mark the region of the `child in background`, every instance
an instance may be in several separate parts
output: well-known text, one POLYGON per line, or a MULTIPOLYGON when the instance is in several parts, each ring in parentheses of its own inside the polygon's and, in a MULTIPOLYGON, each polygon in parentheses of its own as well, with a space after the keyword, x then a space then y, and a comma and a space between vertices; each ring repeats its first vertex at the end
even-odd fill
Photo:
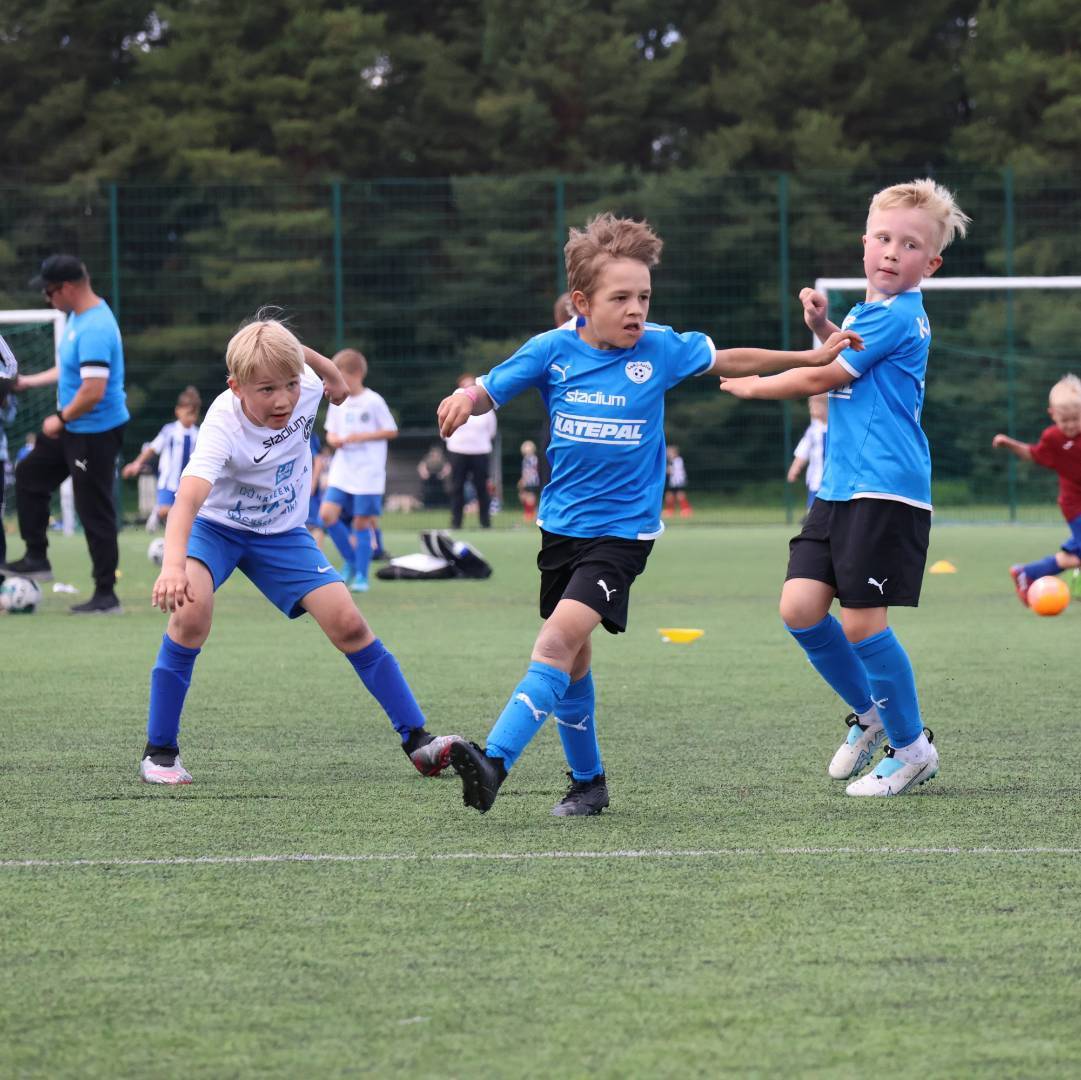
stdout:
MULTIPOLYGON (((216 398, 209 409, 198 446, 182 476, 166 526, 163 565, 152 592, 152 602, 171 615, 151 676, 147 743, 139 769, 142 781, 173 786, 193 780, 181 762, 178 740, 181 713, 197 657, 211 630, 215 593, 237 567, 289 619, 309 613, 350 664, 391 721, 412 764, 424 775, 435 776, 447 765, 452 737, 435 737, 424 730, 424 717, 394 657, 373 634, 334 568, 328 564, 303 524, 308 512, 312 467, 309 439, 322 396, 344 402, 349 389, 333 362, 307 348, 279 321, 258 319, 234 334, 227 349, 228 389, 216 398)), ((295 651, 277 662, 286 687, 292 687, 302 717, 304 661, 295 651)), ((237 707, 236 694, 229 690, 229 707, 237 707)))
POLYGON ((828 416, 828 398, 825 394, 812 396, 808 400, 810 422, 795 449, 793 459, 787 474, 787 481, 792 484, 797 480, 801 472, 806 468, 807 508, 811 506, 821 485, 824 463, 828 416))
POLYGON ((687 473, 678 445, 670 444, 666 452, 666 486, 663 516, 671 518, 677 506, 681 517, 690 517, 693 512, 686 495, 687 473))
MULTIPOLYGON (((18 373, 17 360, 4 338, 0 335, 0 565, 6 561, 6 534, 3 523, 4 496, 9 466, 9 453, 5 425, 11 423, 15 418, 17 406, 13 390, 18 373)), ((4 581, 4 575, 0 573, 0 582, 4 581)))
POLYGON ((529 439, 521 443, 521 472, 517 486, 520 502, 523 508, 523 517, 527 523, 535 520, 537 504, 541 487, 540 481, 539 462, 536 444, 529 439))
POLYGON ((665 475, 664 395, 680 382, 695 375, 765 373, 800 364, 827 364, 856 336, 840 331, 817 350, 800 353, 738 348, 718 351, 704 333, 682 333, 646 321, 651 297, 651 270, 658 262, 663 242, 646 223, 602 214, 571 234, 564 250, 569 284, 578 318, 534 337, 474 386, 461 386, 439 404, 437 417, 444 439, 464 425, 471 416, 485 414, 532 387, 539 391, 551 418, 551 481, 543 488, 537 520, 542 530, 539 556, 541 630, 533 646, 530 663, 488 736, 486 748, 460 741, 450 747, 451 762, 463 782, 463 801, 483 813, 492 806, 509 771, 550 714, 554 713, 570 772, 571 788, 551 812, 556 816, 587 816, 600 813, 610 803, 597 736, 591 637, 598 626, 615 635, 627 629, 629 593, 664 526, 660 519, 665 475))
POLYGON ((327 487, 320 510, 320 518, 343 558, 350 589, 355 592, 366 592, 369 587, 368 574, 373 552, 373 532, 378 526, 385 490, 388 441, 397 437, 397 426, 383 397, 364 385, 369 366, 363 354, 353 349, 345 349, 336 354, 333 360, 349 388, 349 395, 342 404, 328 407, 325 427, 326 441, 335 450, 328 473, 327 487), (346 534, 342 519, 351 524, 351 535, 346 534))
MULTIPOLYGON (((829 365, 813 371, 792 371, 767 379, 725 380, 720 389, 741 398, 783 400, 830 392, 830 434, 823 482, 799 535, 793 538, 780 604, 783 623, 821 677, 850 707, 848 736, 828 765, 828 775, 841 781, 861 774, 888 736, 885 755, 871 771, 845 787, 850 796, 892 796, 907 792, 937 775, 940 757, 923 725, 913 670, 907 653, 887 622, 889 606, 918 606, 931 525, 931 465, 928 441, 920 425, 931 331, 918 285, 942 265, 941 253, 957 235, 965 236, 968 220, 949 191, 929 178, 888 187, 871 198, 863 239, 866 298, 849 312, 841 325, 863 337, 863 351, 846 349, 829 365), (835 597, 841 604, 841 623, 829 613, 835 597)), ((821 341, 838 329, 828 318, 828 297, 809 288, 800 291, 807 326, 821 341)))
POLYGON ((317 435, 313 433, 309 440, 313 463, 312 478, 308 515, 305 526, 321 548, 324 534, 320 513, 322 499, 326 486, 326 470, 329 464, 329 457, 323 453, 322 445, 317 435))
POLYGON ((152 457, 158 457, 158 480, 155 507, 147 519, 146 526, 148 532, 155 532, 165 520, 174 502, 181 475, 191 457, 199 431, 198 422, 201 409, 201 398, 198 389, 189 385, 178 396, 174 411, 175 421, 164 425, 152 442, 145 445, 140 454, 121 470, 125 478, 135 478, 152 457))
POLYGON ((1037 444, 1026 444, 1000 433, 993 436, 992 447, 1008 449, 1022 460, 1034 462, 1057 473, 1059 480, 1058 504, 1072 534, 1063 543, 1059 551, 1034 562, 1012 566, 1009 571, 1019 598, 1024 606, 1028 606, 1027 591, 1032 582, 1043 576, 1056 575, 1067 569, 1081 567, 1081 379, 1071 374, 1063 377, 1050 389, 1048 413, 1054 423, 1044 430, 1037 444))

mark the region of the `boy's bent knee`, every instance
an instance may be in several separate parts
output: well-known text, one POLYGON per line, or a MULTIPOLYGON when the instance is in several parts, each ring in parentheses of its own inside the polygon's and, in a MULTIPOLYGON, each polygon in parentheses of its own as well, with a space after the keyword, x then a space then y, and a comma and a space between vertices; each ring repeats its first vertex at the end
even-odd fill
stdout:
POLYGON ((369 645, 374 639, 374 635, 366 621, 357 609, 350 604, 348 609, 343 609, 324 629, 332 643, 343 653, 352 653, 369 645))
POLYGON ((211 626, 211 616, 209 612, 197 610, 189 603, 173 612, 167 626, 167 634, 177 644, 189 648, 201 648, 208 637, 211 626))

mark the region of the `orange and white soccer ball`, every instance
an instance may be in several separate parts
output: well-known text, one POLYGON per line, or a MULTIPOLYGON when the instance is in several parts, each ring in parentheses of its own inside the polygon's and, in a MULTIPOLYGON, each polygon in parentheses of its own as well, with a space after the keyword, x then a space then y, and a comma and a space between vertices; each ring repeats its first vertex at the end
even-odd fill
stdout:
POLYGON ((1070 601, 1070 589, 1066 582, 1057 576, 1047 575, 1036 580, 1029 587, 1027 597, 1030 608, 1040 616, 1055 616, 1065 610, 1070 601))

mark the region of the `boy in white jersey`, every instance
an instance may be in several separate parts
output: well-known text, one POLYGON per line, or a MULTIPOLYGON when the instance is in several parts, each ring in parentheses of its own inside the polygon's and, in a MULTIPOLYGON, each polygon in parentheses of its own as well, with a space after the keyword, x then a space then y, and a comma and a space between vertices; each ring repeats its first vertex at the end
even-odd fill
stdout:
POLYGON ((609 804, 606 780, 597 740, 590 638, 598 624, 614 635, 626 629, 629 591, 663 528, 660 518, 665 475, 664 393, 686 377, 709 373, 731 375, 775 371, 795 365, 827 364, 858 335, 838 331, 818 350, 796 353, 749 349, 716 350, 706 334, 682 333, 646 322, 651 294, 651 269, 659 260, 662 242, 646 223, 602 214, 571 234, 565 249, 568 282, 578 318, 534 338, 472 387, 460 388, 440 403, 437 418, 445 438, 472 416, 485 413, 532 386, 540 391, 551 417, 551 479, 542 492, 536 524, 542 527, 540 613, 545 621, 532 651, 532 662, 488 736, 486 750, 462 741, 451 746, 451 762, 463 781, 464 802, 482 812, 489 810, 509 769, 549 714, 554 712, 570 770, 571 788, 552 812, 559 817, 597 814, 609 804))
POLYGON ((135 478, 150 459, 158 456, 158 480, 155 507, 147 521, 147 530, 154 533, 164 521, 174 501, 180 477, 192 454, 198 434, 198 421, 201 408, 201 396, 195 386, 188 386, 178 397, 174 411, 175 421, 163 426, 154 440, 146 445, 135 459, 123 467, 122 474, 125 478, 135 478))
POLYGON ((810 508, 821 485, 824 468, 824 457, 828 418, 828 400, 826 394, 812 396, 808 401, 810 421, 794 451, 793 458, 787 473, 787 482, 794 483, 806 468, 805 480, 807 489, 806 508, 810 508))
MULTIPOLYGON (((910 660, 888 624, 889 606, 917 606, 927 552, 931 513, 929 448, 920 424, 931 332, 918 285, 942 265, 941 251, 958 235, 964 236, 969 220, 947 190, 928 178, 883 189, 871 199, 863 243, 867 293, 841 324, 859 331, 866 348, 860 353, 845 351, 831 364, 815 371, 789 372, 770 379, 725 380, 720 388, 741 398, 791 399, 829 391, 829 437, 823 481, 801 532, 793 541, 779 609, 784 623, 821 676, 851 707, 848 736, 829 763, 829 776, 846 780, 863 772, 888 736, 885 755, 871 772, 845 787, 852 796, 890 796, 907 792, 937 775, 940 759, 923 724, 910 660), (835 596, 841 604, 841 623, 828 613, 835 596)), ((827 298, 809 288, 799 293, 808 327, 821 338, 837 329, 827 316, 827 298)))
POLYGON ((309 612, 389 716, 413 765, 425 775, 437 775, 447 763, 452 737, 434 737, 425 731, 423 716, 392 654, 375 638, 336 571, 326 562, 304 523, 308 513, 312 466, 309 440, 321 397, 344 401, 348 389, 334 363, 305 347, 278 321, 257 319, 234 335, 227 348, 228 387, 209 408, 198 445, 181 478, 174 506, 167 520, 163 563, 151 601, 171 615, 151 677, 147 744, 139 771, 144 782, 173 785, 192 782, 181 761, 178 744, 180 716, 197 655, 210 632, 215 592, 237 567, 290 619, 309 612))
POLYGON ((327 443, 335 450, 329 470, 326 491, 320 509, 320 518, 342 555, 352 591, 365 592, 369 589, 368 573, 372 556, 373 531, 377 530, 385 491, 388 442, 397 437, 397 426, 383 397, 363 384, 368 370, 366 358, 358 350, 346 349, 336 354, 333 360, 348 386, 349 395, 343 403, 328 408, 325 426, 327 443), (344 528, 343 519, 350 524, 351 534, 344 528))

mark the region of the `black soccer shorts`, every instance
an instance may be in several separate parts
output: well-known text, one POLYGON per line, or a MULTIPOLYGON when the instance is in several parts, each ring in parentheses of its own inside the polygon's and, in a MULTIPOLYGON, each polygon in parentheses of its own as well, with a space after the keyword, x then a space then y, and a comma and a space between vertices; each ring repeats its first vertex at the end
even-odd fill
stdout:
POLYGON ((918 606, 928 547, 931 511, 892 500, 864 498, 847 501, 815 500, 799 534, 791 540, 786 580, 804 578, 820 581, 833 587, 843 608, 870 608, 888 606, 918 606))
POLYGON ((542 546, 536 560, 541 574, 540 597, 540 616, 547 620, 561 599, 573 599, 588 606, 600 615, 604 629, 613 634, 625 631, 627 625, 630 587, 643 571, 654 542, 613 537, 583 538, 567 537, 542 530, 542 546))

